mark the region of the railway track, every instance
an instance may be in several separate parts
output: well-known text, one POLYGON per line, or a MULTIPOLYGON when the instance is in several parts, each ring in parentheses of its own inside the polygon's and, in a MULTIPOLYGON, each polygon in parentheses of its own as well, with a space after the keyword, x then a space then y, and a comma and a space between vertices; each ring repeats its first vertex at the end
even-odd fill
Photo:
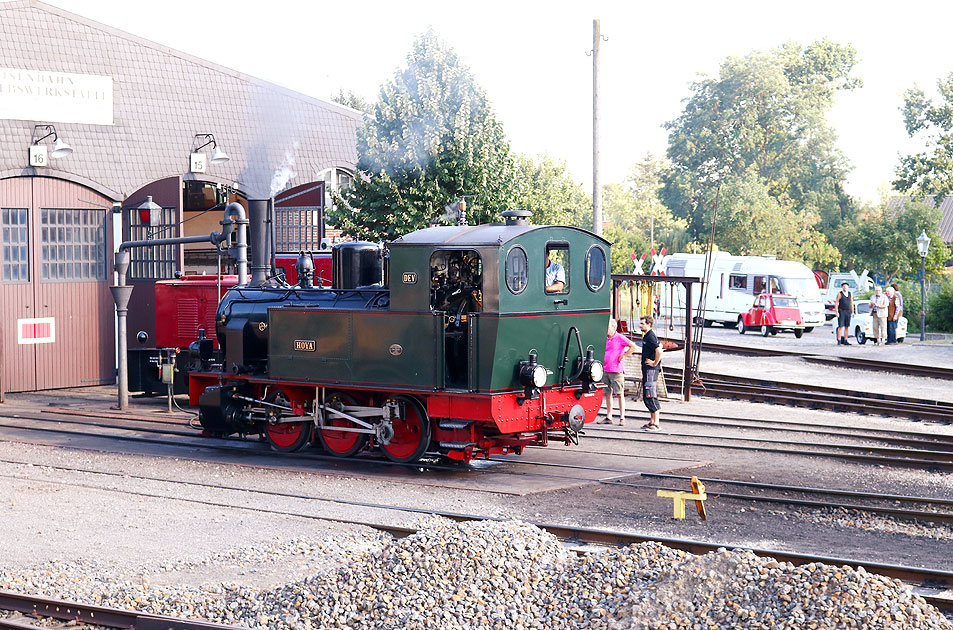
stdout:
MULTIPOLYGON (((797 565, 816 563, 857 568, 862 566, 865 570, 901 580, 912 586, 928 602, 947 614, 953 613, 953 572, 926 568, 865 561, 856 559, 808 554, 686 539, 652 536, 609 529, 579 527, 550 523, 532 523, 552 534, 578 553, 587 553, 597 548, 654 542, 695 554, 704 554, 723 548, 737 550, 745 549, 763 557, 770 557, 797 565)), ((16 610, 28 615, 46 616, 64 620, 78 619, 88 623, 108 627, 153 630, 216 630, 230 627, 197 621, 165 618, 158 616, 0 592, 0 609, 16 610)), ((418 528, 376 522, 338 519, 279 510, 268 510, 274 513, 365 526, 398 537, 404 537, 416 533, 418 528)), ((504 521, 509 519, 445 511, 424 510, 383 504, 360 503, 364 506, 389 511, 430 514, 459 522, 491 520, 504 521)), ((259 510, 244 504, 200 501, 204 504, 243 510, 259 510)), ((16 630, 32 630, 33 626, 18 625, 16 630)), ((139 496, 171 497, 144 493, 135 493, 139 496)), ((194 501, 187 498, 175 497, 178 501, 194 501)), ((334 502, 343 502, 338 499, 325 499, 334 502)), ((241 492, 250 492, 246 487, 241 492)))
MULTIPOLYGON (((920 399, 859 391, 847 391, 835 388, 771 380, 702 372, 698 383, 692 385, 693 393, 706 396, 735 399, 828 410, 911 418, 926 422, 949 424, 953 421, 953 403, 942 401, 920 399)), ((673 375, 671 390, 681 394, 681 368, 666 368, 666 374, 673 375)))
POLYGON ((99 627, 135 630, 237 630, 237 626, 231 626, 202 621, 169 617, 113 608, 91 605, 5 591, 0 591, 0 609, 19 613, 18 617, 0 618, 0 627, 12 630, 37 630, 50 627, 49 625, 36 625, 23 619, 51 618, 69 623, 63 625, 74 625, 78 622, 99 627))
MULTIPOLYGON (((605 429, 597 425, 590 425, 585 429, 589 437, 612 441, 634 441, 667 443, 675 436, 684 446, 819 457, 880 465, 953 471, 953 442, 919 438, 883 437, 872 431, 858 433, 827 431, 843 438, 863 440, 861 444, 825 441, 781 440, 772 437, 738 436, 719 434, 682 433, 667 430, 662 434, 648 434, 632 430, 605 429)), ((216 439, 203 438, 181 424, 164 421, 149 421, 153 426, 141 427, 90 418, 79 419, 43 414, 20 414, 14 418, 14 428, 45 433, 57 433, 125 442, 132 442, 231 453, 256 453, 282 457, 264 448, 259 440, 238 438, 216 439), (91 434, 87 426, 119 432, 91 434), (35 425, 22 426, 22 419, 31 420, 35 425)), ((310 451, 291 455, 296 461, 319 461, 338 467, 364 462, 377 466, 396 467, 410 471, 423 468, 434 471, 462 472, 458 464, 428 461, 411 464, 399 464, 378 458, 354 458, 346 460, 310 451)), ((624 466, 591 467, 556 463, 532 462, 514 458, 509 459, 494 457, 490 461, 508 464, 508 470, 498 470, 496 474, 528 474, 547 476, 540 472, 521 473, 513 469, 580 469, 632 476, 642 471, 624 466)), ((590 448, 575 448, 574 452, 586 452, 600 455, 619 456, 624 454, 597 451, 590 448)), ((800 433, 826 433, 815 427, 808 429, 801 427, 800 433)), ((709 420, 706 424, 724 426, 709 420)), ((0 427, 7 425, 0 416, 0 427)), ((290 461, 285 456, 277 461, 290 461)))
MULTIPOLYGON (((598 426, 585 429, 588 437, 611 441, 635 441, 668 444, 676 437, 679 445, 696 447, 819 457, 837 460, 846 460, 888 466, 897 466, 939 470, 953 470, 953 453, 947 448, 940 450, 891 446, 880 446, 873 444, 856 444, 784 440, 767 437, 718 435, 676 432, 666 428, 657 433, 647 433, 635 430, 604 429, 598 426)), ((876 438, 856 436, 872 443, 876 438)), ((586 450, 594 454, 609 454, 600 451, 586 450)))
MULTIPOLYGON (((621 431, 601 428, 598 424, 586 427, 587 436, 610 441, 669 442, 672 437, 678 437, 681 445, 836 459, 882 465, 944 470, 953 470, 953 445, 921 442, 915 446, 881 446, 871 443, 878 439, 875 435, 865 434, 850 436, 868 443, 860 444, 783 440, 767 437, 735 436, 674 432, 667 430, 662 434, 648 434, 632 430, 621 431)), ((94 419, 71 419, 61 416, 51 418, 44 414, 20 414, 15 419, 17 425, 7 425, 0 416, 0 426, 22 430, 100 438, 122 442, 131 442, 232 453, 256 452, 263 455, 282 456, 264 448, 259 440, 237 438, 215 439, 205 438, 179 424, 160 422, 161 428, 128 426, 94 419), (86 430, 88 426, 120 432, 91 434, 86 430), (27 418, 39 426, 23 426, 18 423, 27 418), (183 442, 182 437, 193 439, 183 442)), ((351 462, 369 461, 376 465, 408 470, 423 469, 436 471, 462 472, 458 464, 426 461, 409 464, 401 464, 378 458, 341 458, 306 451, 291 455, 296 460, 325 462, 335 466, 346 466, 351 462)), ((507 464, 511 468, 535 468, 578 469, 618 474, 639 474, 639 470, 618 466, 593 467, 556 463, 532 462, 514 458, 491 457, 489 461, 507 464)), ((590 448, 575 448, 573 452, 586 452, 599 455, 620 456, 624 454, 596 451, 590 448)), ((521 474, 512 470, 502 470, 496 474, 521 474)), ((287 456, 280 461, 288 461, 287 456)))
MULTIPOLYGON (((914 520, 953 523, 953 513, 937 511, 953 505, 953 500, 895 495, 884 495, 828 489, 806 488, 715 479, 711 480, 705 479, 706 483, 747 486, 751 488, 770 489, 818 495, 860 497, 869 500, 920 504, 921 509, 908 509, 879 505, 866 505, 854 503, 834 503, 828 498, 822 500, 786 497, 771 497, 735 494, 725 491, 712 492, 720 497, 794 505, 804 507, 852 510, 914 520)), ((518 460, 493 459, 502 463, 539 469, 579 469, 619 475, 677 479, 688 479, 677 475, 651 474, 632 469, 546 462, 526 462, 518 460)), ((69 466, 47 466, 56 470, 118 476, 154 482, 168 482, 168 479, 123 473, 110 473, 69 466)), ((291 493, 254 491, 260 493, 289 498, 328 501, 359 507, 375 507, 374 505, 356 501, 337 500, 291 493)), ((446 466, 429 462, 412 466, 386 463, 419 470, 461 472, 459 466, 450 465, 446 466)), ((606 480, 588 479, 603 484, 628 486, 653 489, 675 489, 665 486, 654 486, 618 480, 606 480)), ((247 489, 216 484, 190 481, 176 481, 181 484, 224 490, 247 491, 247 489)), ((496 474, 517 475, 528 474, 505 469, 496 474)), ((12 460, 1 460, 7 463, 24 465, 28 463, 12 460)), ((655 434, 634 433, 647 438, 655 438, 655 434)), ((535 469, 531 474, 535 476, 547 476, 535 469)), ((628 437, 615 435, 613 439, 633 439, 628 437)), ((586 449, 585 453, 604 454, 586 449)), ((778 452, 790 452, 789 449, 778 449, 778 452)), ((418 510, 419 513, 430 513, 430 510, 418 510)))
POLYGON ((789 350, 751 346, 742 346, 706 341, 702 343, 702 350, 716 353, 752 356, 791 357, 814 363, 837 367, 883 372, 887 371, 898 374, 925 377, 946 380, 953 380, 953 368, 924 365, 918 365, 850 356, 833 356, 789 350))
MULTIPOLYGON (((591 438, 600 440, 668 444, 672 436, 680 437, 679 444, 686 445, 825 457, 870 463, 948 469, 953 468, 953 445, 947 440, 944 451, 861 445, 774 440, 762 437, 738 437, 667 432, 663 435, 591 426, 586 429, 591 438), (771 447, 746 445, 745 443, 774 443, 771 447), (794 450, 808 446, 814 450, 794 450)), ((904 519, 945 523, 953 522, 953 513, 939 511, 953 505, 953 501, 920 497, 884 497, 879 495, 830 490, 775 486, 718 480, 704 480, 720 484, 731 484, 823 496, 822 498, 744 495, 714 488, 710 492, 723 498, 791 505, 812 508, 828 508, 858 511, 904 519), (917 509, 855 503, 835 503, 830 499, 831 495, 919 504, 917 509)), ((142 438, 128 435, 101 435, 106 439, 133 440, 190 448, 200 447, 229 452, 258 452, 268 455, 257 440, 242 440, 243 446, 236 445, 237 440, 220 440, 226 444, 209 444, 206 438, 200 438, 179 424, 160 420, 148 422, 164 427, 149 429, 154 434, 164 434, 172 439, 164 440, 157 437, 142 438), (191 436, 193 440, 184 445, 180 439, 182 435, 191 436)), ((587 466, 575 464, 494 458, 490 461, 506 464, 506 468, 494 470, 494 474, 566 479, 564 472, 575 470, 629 476, 652 476, 633 467, 621 466, 587 466), (550 474, 543 470, 559 471, 550 474)), ((467 472, 458 465, 427 461, 411 465, 375 460, 353 462, 359 465, 384 465, 422 472, 467 472)), ((293 457, 308 460, 324 461, 337 465, 342 464, 342 459, 304 452, 293 457)), ((84 419, 81 424, 93 423, 98 427, 138 431, 143 429, 84 419)), ((866 431, 845 436, 870 442, 888 438, 866 431)), ((617 480, 606 481, 583 475, 578 480, 641 487, 646 485, 617 480)), ((583 447, 575 452, 624 457, 624 453, 599 451, 583 447)), ((58 424, 67 420, 46 418, 47 422, 58 424)), ((654 486, 649 489, 674 489, 667 486, 654 486)), ((666 424, 681 422, 677 419, 668 418, 666 424)), ((70 428, 62 432, 85 434, 70 428)), ((817 432, 815 427, 800 431, 817 432)), ((81 471, 67 466, 64 470, 81 471)), ((225 488, 211 483, 212 488, 225 488)), ((149 477, 148 481, 164 481, 149 477)), ((305 498, 294 494, 286 496, 305 498)), ((325 473, 334 471, 318 470, 325 473)))
MULTIPOLYGON (((914 520, 941 523, 953 523, 953 499, 899 495, 825 488, 805 487, 703 477, 703 481, 710 496, 744 501, 791 505, 819 509, 853 511, 914 520), (759 492, 772 492, 772 495, 731 492, 721 489, 723 487, 737 487, 759 492), (855 503, 841 503, 834 501, 829 497, 840 497, 850 499, 855 503), (896 507, 897 504, 915 504, 918 509, 896 507), (856 503, 862 500, 869 503, 856 503)), ((685 490, 688 486, 686 482, 677 488, 618 480, 604 480, 599 483, 655 490, 685 490)), ((660 473, 641 473, 641 478, 689 482, 691 476, 660 473)))
MULTIPOLYGON (((895 446, 904 446, 953 452, 953 437, 923 432, 847 427, 777 419, 741 418, 694 413, 676 412, 665 410, 665 425, 707 426, 742 430, 769 430, 773 432, 796 434, 810 434, 834 437, 842 437, 873 440, 895 446)), ((648 419, 648 414, 634 415, 634 411, 627 414, 635 426, 648 419)), ((595 425, 594 429, 599 429, 601 425, 595 425)))

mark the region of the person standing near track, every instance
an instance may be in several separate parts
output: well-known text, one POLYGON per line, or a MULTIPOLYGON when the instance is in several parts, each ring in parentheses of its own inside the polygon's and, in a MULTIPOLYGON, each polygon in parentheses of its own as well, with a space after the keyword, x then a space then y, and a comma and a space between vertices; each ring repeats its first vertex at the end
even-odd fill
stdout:
POLYGON ((888 299, 886 345, 892 345, 898 343, 896 333, 899 320, 902 315, 903 307, 903 301, 897 285, 893 284, 885 289, 885 293, 888 299))
POLYGON ((852 297, 849 290, 849 283, 843 282, 841 286, 841 291, 837 296, 837 308, 838 316, 837 341, 839 345, 851 345, 847 340, 848 331, 850 326, 850 321, 853 310, 853 304, 852 297))
POLYGON ((607 394, 607 410, 606 417, 600 420, 599 424, 612 424, 613 396, 618 396, 619 416, 619 425, 624 427, 625 421, 624 368, 624 358, 638 349, 637 345, 623 334, 617 332, 618 323, 614 318, 609 318, 605 353, 603 382, 609 387, 607 394))
POLYGON ((646 315, 640 318, 640 329, 643 335, 642 353, 641 357, 642 387, 643 400, 650 413, 650 421, 641 427, 646 430, 656 431, 660 429, 659 422, 659 414, 660 406, 658 398, 658 381, 662 352, 658 339, 652 328, 654 321, 654 317, 646 315))
POLYGON ((887 329, 887 320, 889 300, 879 285, 875 287, 875 293, 870 299, 869 304, 872 321, 873 335, 875 339, 874 344, 880 346, 884 345, 887 329))

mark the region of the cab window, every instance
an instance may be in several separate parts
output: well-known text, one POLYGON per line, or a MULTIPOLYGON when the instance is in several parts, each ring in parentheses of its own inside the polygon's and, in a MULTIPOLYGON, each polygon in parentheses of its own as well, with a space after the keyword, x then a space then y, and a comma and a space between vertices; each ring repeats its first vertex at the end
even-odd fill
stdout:
POLYGON ((482 296, 483 274, 482 261, 477 251, 470 250, 436 250, 431 257, 431 310, 452 313, 461 322, 460 316, 470 312, 478 312, 482 310, 483 294, 482 296))
POLYGON ((589 250, 586 257, 586 279, 589 290, 596 291, 602 287, 604 283, 606 275, 606 256, 604 250, 598 246, 592 246, 589 250))
POLYGON ((544 270, 544 285, 546 293, 555 294, 569 293, 569 244, 548 244, 545 251, 544 270))
POLYGON ((505 281, 508 288, 513 294, 520 294, 526 287, 528 283, 528 260, 526 252, 521 246, 515 246, 508 252, 505 263, 505 281))

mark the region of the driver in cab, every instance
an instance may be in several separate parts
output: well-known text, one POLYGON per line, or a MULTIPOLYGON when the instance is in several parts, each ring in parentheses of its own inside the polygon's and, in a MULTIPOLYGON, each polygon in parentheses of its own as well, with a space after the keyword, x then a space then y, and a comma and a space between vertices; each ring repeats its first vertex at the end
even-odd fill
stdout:
POLYGON ((546 249, 546 256, 545 281, 545 291, 548 293, 558 293, 563 291, 565 287, 565 271, 563 267, 550 259, 550 250, 546 249))

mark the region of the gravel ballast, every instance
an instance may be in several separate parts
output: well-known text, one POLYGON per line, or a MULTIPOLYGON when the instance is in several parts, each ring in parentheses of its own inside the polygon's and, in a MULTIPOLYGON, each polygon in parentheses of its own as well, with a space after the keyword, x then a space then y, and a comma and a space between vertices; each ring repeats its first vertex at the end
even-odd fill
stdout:
POLYGON ((653 542, 579 555, 565 548, 553 535, 518 521, 456 523, 437 518, 425 520, 417 534, 398 540, 376 534, 339 536, 311 542, 296 540, 230 551, 188 565, 238 564, 250 571, 294 562, 314 568, 312 576, 259 589, 220 581, 182 588, 166 577, 187 568, 181 565, 154 567, 152 574, 81 563, 45 564, 32 569, 0 572, 0 588, 114 607, 263 628, 515 628, 663 629, 668 628, 953 628, 940 613, 900 582, 858 569, 812 564, 798 567, 742 552, 724 550, 697 557, 653 542))

